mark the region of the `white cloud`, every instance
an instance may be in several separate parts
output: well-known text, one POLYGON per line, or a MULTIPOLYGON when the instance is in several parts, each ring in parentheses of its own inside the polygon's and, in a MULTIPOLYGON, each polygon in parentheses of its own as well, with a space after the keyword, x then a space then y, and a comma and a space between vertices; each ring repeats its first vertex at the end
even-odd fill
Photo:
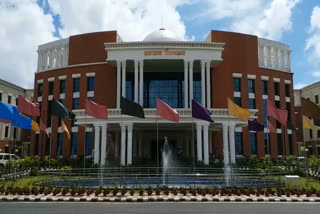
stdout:
POLYGON ((50 15, 44 15, 42 9, 36 4, 36 0, 26 0, 22 1, 18 0, 1 0, 0 5, 0 53, 0 78, 16 84, 23 87, 33 88, 34 75, 37 65, 37 45, 57 39, 53 36, 54 29, 53 20, 50 15))
POLYGON ((294 84, 294 89, 299 89, 303 88, 309 84, 303 83, 296 83, 298 84, 294 84))
POLYGON ((313 77, 320 77, 320 71, 313 71, 312 74, 313 77))
POLYGON ((216 1, 207 0, 208 7, 204 16, 208 16, 215 20, 225 19, 231 22, 226 30, 230 30, 238 32, 251 34, 270 39, 276 40, 280 40, 284 32, 291 30, 292 24, 291 20, 292 10, 301 0, 275 0, 271 1, 267 0, 254 0, 256 1, 248 0, 214 0, 216 1))
POLYGON ((126 41, 142 40, 148 34, 162 27, 162 17, 163 19, 163 27, 164 27, 174 32, 181 38, 186 38, 186 31, 185 26, 181 19, 180 15, 176 8, 181 5, 189 3, 191 2, 188 0, 165 0, 161 1, 151 0, 146 1, 144 0, 95 0, 94 2, 85 0, 70 1, 60 0, 48 0, 53 12, 60 15, 62 27, 59 31, 62 37, 67 37, 71 35, 82 33, 97 31, 117 30, 121 37, 126 41))
POLYGON ((311 63, 316 66, 319 66, 320 64, 320 7, 318 6, 317 6, 313 8, 313 10, 312 14, 310 18, 310 28, 309 32, 310 36, 307 38, 306 42, 305 51, 307 52, 308 58, 311 63))

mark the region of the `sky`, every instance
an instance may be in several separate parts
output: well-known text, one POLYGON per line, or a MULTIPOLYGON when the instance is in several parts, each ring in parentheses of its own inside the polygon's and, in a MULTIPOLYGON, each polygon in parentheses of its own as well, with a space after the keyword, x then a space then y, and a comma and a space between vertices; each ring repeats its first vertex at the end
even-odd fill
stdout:
POLYGON ((116 30, 125 41, 137 41, 141 40, 150 33, 162 27, 172 31, 185 40, 203 41, 211 30, 221 30, 251 34, 288 44, 291 49, 291 70, 294 74, 294 88, 298 89, 312 83, 320 80, 320 0, 160 0, 49 0, 0 0, 0 78, 26 88, 33 88, 34 82, 34 74, 37 68, 37 49, 39 45, 73 35, 90 32, 116 30))

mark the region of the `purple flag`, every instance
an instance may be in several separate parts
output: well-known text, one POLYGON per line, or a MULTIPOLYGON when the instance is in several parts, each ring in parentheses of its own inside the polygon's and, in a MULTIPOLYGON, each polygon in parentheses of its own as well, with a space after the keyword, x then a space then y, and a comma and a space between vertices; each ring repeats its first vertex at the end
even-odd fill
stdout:
POLYGON ((193 100, 192 101, 192 117, 199 119, 208 121, 209 122, 214 122, 211 118, 209 110, 204 107, 200 104, 193 100))
POLYGON ((248 124, 248 129, 252 131, 263 131, 264 129, 264 125, 261 124, 256 121, 250 121, 249 119, 248 124))

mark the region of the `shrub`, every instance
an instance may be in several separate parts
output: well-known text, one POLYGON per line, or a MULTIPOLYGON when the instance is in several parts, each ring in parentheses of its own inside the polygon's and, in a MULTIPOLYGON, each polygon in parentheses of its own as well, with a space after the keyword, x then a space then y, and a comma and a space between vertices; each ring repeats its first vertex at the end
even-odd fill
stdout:
POLYGON ((139 194, 141 197, 144 193, 144 188, 142 184, 139 189, 139 194))
POLYGON ((121 195, 124 196, 127 192, 127 188, 128 187, 124 186, 121 191, 121 195))
POLYGON ((95 190, 95 196, 96 196, 100 195, 101 191, 101 189, 99 188, 95 190))
POLYGON ((37 187, 33 187, 31 191, 32 194, 36 195, 40 192, 39 191, 37 187))
POLYGON ((116 196, 119 190, 118 187, 114 187, 113 190, 112 194, 113 192, 113 196, 116 196))
POLYGON ((54 196, 59 194, 61 192, 61 188, 60 187, 56 187, 53 191, 53 194, 54 196))
POLYGON ((133 196, 135 192, 135 190, 133 186, 130 190, 130 195, 133 196))
POLYGON ((104 188, 103 195, 106 196, 110 193, 110 189, 109 188, 106 188, 105 190, 104 188))
POLYGON ((153 194, 151 193, 153 192, 151 187, 149 187, 147 191, 147 193, 149 196, 153 194))

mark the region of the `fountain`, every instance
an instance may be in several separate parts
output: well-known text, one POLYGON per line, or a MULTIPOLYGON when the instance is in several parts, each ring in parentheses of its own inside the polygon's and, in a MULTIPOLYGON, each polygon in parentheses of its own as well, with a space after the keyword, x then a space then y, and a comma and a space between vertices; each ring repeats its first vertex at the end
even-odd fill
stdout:
POLYGON ((165 139, 162 149, 162 165, 163 171, 162 169, 163 173, 163 186, 165 185, 165 181, 166 175, 167 174, 169 169, 168 169, 171 164, 169 166, 169 164, 172 159, 171 160, 172 153, 170 149, 168 141, 166 136, 165 135, 165 139))

